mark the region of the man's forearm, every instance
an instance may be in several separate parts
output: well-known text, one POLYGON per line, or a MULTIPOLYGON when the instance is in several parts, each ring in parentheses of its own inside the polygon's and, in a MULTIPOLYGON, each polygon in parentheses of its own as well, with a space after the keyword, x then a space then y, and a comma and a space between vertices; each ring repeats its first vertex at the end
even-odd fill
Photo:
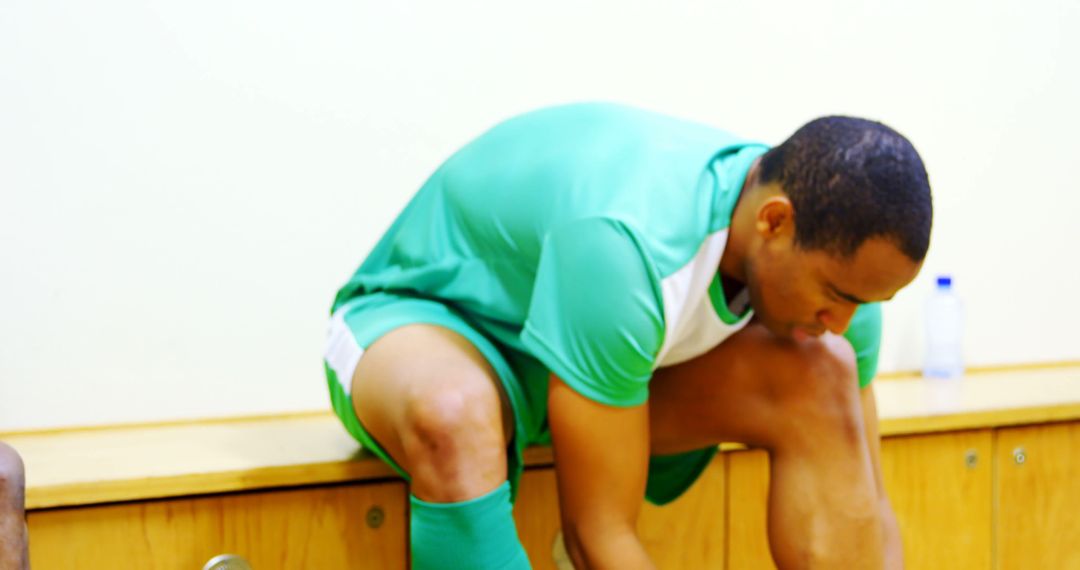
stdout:
POLYGON ((606 406, 589 400, 552 375, 549 390, 548 410, 564 535, 568 552, 578 568, 648 569, 653 567, 636 535, 636 521, 646 487, 649 451, 649 417, 647 404, 628 407, 606 406))
POLYGON ((609 569, 651 570, 655 568, 633 529, 621 529, 609 528, 603 531, 589 534, 574 531, 568 528, 563 530, 567 551, 577 570, 609 569))

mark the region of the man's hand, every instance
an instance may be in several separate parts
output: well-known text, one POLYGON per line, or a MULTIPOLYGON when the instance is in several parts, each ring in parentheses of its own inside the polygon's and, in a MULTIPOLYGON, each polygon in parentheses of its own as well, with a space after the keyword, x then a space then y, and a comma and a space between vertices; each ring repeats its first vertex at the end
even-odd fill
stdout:
POLYGON ((646 484, 649 453, 649 417, 647 404, 626 408, 609 407, 589 400, 552 375, 549 390, 548 416, 552 435, 563 531, 568 552, 576 567, 582 569, 647 569, 654 568, 636 534, 636 522, 646 484))

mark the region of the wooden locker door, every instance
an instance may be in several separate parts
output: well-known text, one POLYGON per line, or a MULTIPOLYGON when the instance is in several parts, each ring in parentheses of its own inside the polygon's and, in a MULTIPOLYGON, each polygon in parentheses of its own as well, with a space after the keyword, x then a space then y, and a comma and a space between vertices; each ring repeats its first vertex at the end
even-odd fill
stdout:
POLYGON ((309 568, 330 569, 369 569, 404 568, 406 564, 406 491, 402 482, 390 482, 236 494, 36 511, 29 513, 31 567, 37 570, 68 570, 74 568, 136 568, 150 570, 198 570, 214 556, 225 553, 236 554, 248 561, 254 570, 309 568))
POLYGON ((993 434, 991 430, 961 432, 888 438, 882 442, 882 469, 886 487, 900 526, 907 570, 950 568, 954 570, 990 570, 992 557, 992 491, 993 463, 992 450, 993 434))
POLYGON ((999 429, 996 454, 998 479, 995 495, 998 511, 995 533, 998 558, 996 568, 1001 570, 1040 569, 1080 569, 1080 422, 999 429))
POLYGON ((727 453, 728 495, 728 558, 727 569, 767 569, 776 567, 770 554, 767 533, 767 503, 769 479, 769 456, 765 450, 747 450, 727 453))

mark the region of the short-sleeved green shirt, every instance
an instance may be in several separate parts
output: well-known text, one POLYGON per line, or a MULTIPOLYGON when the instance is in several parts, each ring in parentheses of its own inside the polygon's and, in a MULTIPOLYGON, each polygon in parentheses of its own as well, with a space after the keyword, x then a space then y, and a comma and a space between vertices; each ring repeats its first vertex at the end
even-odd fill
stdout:
MULTIPOLYGON (((592 103, 553 107, 518 116, 495 126, 450 157, 427 181, 336 298, 334 308, 353 297, 378 290, 441 300, 463 313, 483 332, 523 362, 522 388, 536 412, 543 412, 548 370, 591 400, 614 406, 631 406, 645 402, 653 370, 701 355, 747 324, 752 311, 733 311, 725 301, 718 274, 732 212, 750 166, 768 147, 707 126, 621 105, 592 103)), ((846 336, 857 353, 860 384, 865 386, 875 374, 881 327, 878 305, 860 306, 846 336)))

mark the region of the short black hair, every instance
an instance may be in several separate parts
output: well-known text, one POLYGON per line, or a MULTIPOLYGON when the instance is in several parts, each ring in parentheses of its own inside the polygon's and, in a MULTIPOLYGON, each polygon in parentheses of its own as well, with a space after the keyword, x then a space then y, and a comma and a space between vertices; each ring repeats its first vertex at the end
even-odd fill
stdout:
POLYGON ((923 162, 911 143, 903 136, 884 124, 864 119, 840 116, 828 116, 811 121, 778 146, 771 149, 762 157, 759 167, 759 183, 777 182, 792 202, 795 213, 795 244, 804 249, 820 249, 846 258, 851 256, 869 238, 882 237, 892 241, 911 261, 923 261, 928 250, 932 220, 932 202, 928 178, 923 162))

